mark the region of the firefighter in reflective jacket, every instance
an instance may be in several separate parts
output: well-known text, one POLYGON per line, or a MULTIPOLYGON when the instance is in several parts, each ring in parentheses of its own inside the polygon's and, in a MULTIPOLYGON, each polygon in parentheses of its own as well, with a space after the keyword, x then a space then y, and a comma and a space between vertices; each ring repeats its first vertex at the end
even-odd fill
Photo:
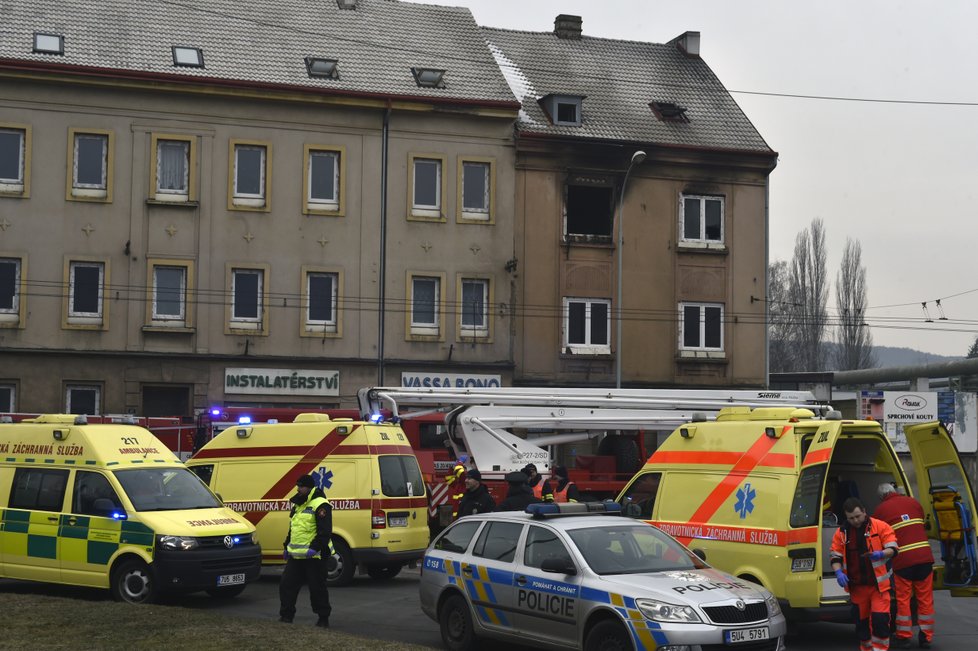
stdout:
POLYGON ((297 494, 290 499, 293 504, 290 516, 290 529, 284 544, 284 556, 287 562, 280 583, 280 622, 292 623, 295 615, 298 593, 304 583, 309 589, 312 610, 318 615, 317 626, 329 628, 329 618, 331 611, 327 586, 327 563, 324 554, 331 557, 334 552, 331 541, 332 525, 331 506, 322 490, 316 487, 314 477, 304 474, 296 480, 297 494))
POLYGON ((579 492, 575 484, 569 480, 567 468, 563 466, 553 466, 553 476, 557 482, 557 486, 553 493, 553 500, 558 503, 571 502, 579 502, 579 492))
POLYGON ((831 544, 831 564, 839 584, 849 592, 861 651, 884 651, 889 648, 890 620, 891 570, 886 563, 898 553, 898 543, 893 529, 884 522, 868 516, 864 505, 858 498, 850 497, 842 504, 847 522, 836 531, 831 544))
POLYGON ((872 516, 891 525, 899 542, 899 557, 893 561, 894 585, 897 605, 894 638, 898 646, 908 646, 912 639, 913 627, 911 608, 911 597, 916 593, 917 603, 917 620, 919 627, 918 643, 923 649, 931 646, 934 633, 934 611, 932 579, 934 560, 924 523, 924 512, 919 502, 911 497, 898 494, 892 483, 881 483, 878 488, 878 495, 882 500, 872 516))
POLYGON ((529 463, 521 470, 528 478, 527 484, 531 488, 534 495, 538 500, 549 502, 554 501, 553 491, 549 480, 544 477, 539 473, 535 464, 529 463))

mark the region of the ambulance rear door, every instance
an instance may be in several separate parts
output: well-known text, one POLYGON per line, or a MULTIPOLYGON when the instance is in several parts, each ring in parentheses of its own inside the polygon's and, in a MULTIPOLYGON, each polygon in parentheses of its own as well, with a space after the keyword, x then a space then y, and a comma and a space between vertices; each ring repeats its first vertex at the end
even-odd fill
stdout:
POLYGON ((905 427, 905 433, 914 466, 917 488, 917 498, 924 509, 929 538, 941 541, 941 554, 944 558, 944 570, 935 575, 934 589, 950 589, 953 596, 978 596, 978 543, 975 531, 976 508, 971 485, 960 459, 956 446, 944 425, 938 421, 905 427))

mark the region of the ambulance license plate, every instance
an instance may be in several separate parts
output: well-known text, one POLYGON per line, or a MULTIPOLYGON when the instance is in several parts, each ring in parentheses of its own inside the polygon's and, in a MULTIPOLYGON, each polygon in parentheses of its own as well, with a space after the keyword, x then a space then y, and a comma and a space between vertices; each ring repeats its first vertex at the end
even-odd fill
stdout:
POLYGON ((237 574, 221 575, 217 577, 217 585, 221 586, 241 584, 245 583, 245 574, 241 573, 237 574))
POLYGON ((403 517, 391 516, 389 519, 389 525, 392 527, 407 527, 408 523, 408 517, 403 517))
POLYGON ((724 640, 726 644, 734 644, 744 642, 756 641, 769 639, 769 631, 768 627, 758 627, 756 628, 724 630, 724 640))

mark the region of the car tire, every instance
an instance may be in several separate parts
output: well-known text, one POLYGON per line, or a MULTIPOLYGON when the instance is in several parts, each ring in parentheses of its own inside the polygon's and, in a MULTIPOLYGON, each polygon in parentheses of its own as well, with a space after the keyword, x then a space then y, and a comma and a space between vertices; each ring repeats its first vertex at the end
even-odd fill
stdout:
POLYGON ((129 559, 123 561, 114 568, 111 574, 110 589, 112 596, 115 600, 135 604, 152 603, 158 599, 159 593, 153 573, 147 564, 140 560, 134 559, 129 559))
POLYGON ((347 544, 340 538, 333 536, 332 540, 335 551, 333 557, 335 564, 332 569, 327 570, 327 585, 330 587, 341 587, 349 585, 353 582, 355 573, 356 565, 352 552, 347 544))
POLYGON ((459 594, 455 594, 448 597, 441 606, 438 619, 443 643, 448 651, 468 651, 480 648, 479 640, 475 634, 474 627, 468 602, 459 594))
POLYGON ((626 630, 620 623, 610 620, 605 620, 595 625, 588 634, 584 646, 584 651, 633 651, 634 648, 626 630))
POLYGON ((390 564, 388 565, 373 565, 367 566, 367 574, 372 578, 376 580, 389 580, 395 578, 400 572, 403 566, 390 564))
POLYGON ((207 588, 206 593, 212 597, 218 599, 229 599, 239 596, 245 589, 247 585, 244 584, 230 586, 207 588))

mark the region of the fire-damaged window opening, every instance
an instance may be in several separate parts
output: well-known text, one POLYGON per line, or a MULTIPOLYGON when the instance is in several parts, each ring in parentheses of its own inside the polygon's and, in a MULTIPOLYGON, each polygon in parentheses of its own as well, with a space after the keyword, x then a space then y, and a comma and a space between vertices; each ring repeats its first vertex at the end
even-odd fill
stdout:
POLYGON ((653 101, 649 105, 656 117, 661 121, 684 122, 689 122, 689 118, 686 114, 687 108, 673 102, 667 102, 653 101))
POLYGON ((579 177, 572 177, 565 187, 565 236, 568 241, 611 243, 613 234, 614 196, 614 187, 608 180, 579 177))

